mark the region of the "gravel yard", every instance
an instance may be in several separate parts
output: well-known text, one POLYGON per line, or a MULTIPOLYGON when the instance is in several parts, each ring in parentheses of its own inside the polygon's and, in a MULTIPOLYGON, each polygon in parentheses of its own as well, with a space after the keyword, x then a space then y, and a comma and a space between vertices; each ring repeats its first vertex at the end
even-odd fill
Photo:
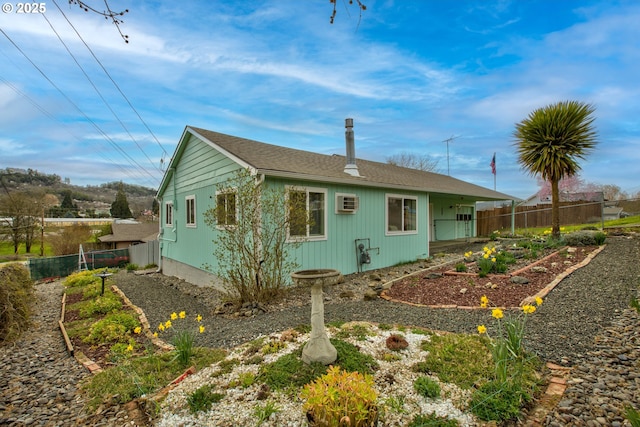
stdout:
MULTIPOLYGON (((593 344, 594 337, 604 329, 624 308, 628 308, 630 299, 640 284, 640 238, 610 237, 607 241, 607 247, 587 265, 563 280, 549 295, 527 325, 527 346, 544 360, 567 366, 579 363, 593 344)), ((296 289, 284 300, 266 307, 268 312, 249 317, 236 317, 212 314, 221 301, 219 293, 210 288, 198 287, 176 279, 156 274, 142 275, 121 273, 113 277, 116 284, 133 303, 144 310, 152 327, 168 319, 169 313, 183 311, 202 314, 208 333, 199 335, 198 345, 229 348, 257 337, 310 322, 309 289, 296 289)), ((371 272, 347 276, 345 283, 328 290, 325 295, 325 322, 361 320, 382 323, 412 325, 441 331, 475 333, 477 324, 492 324, 489 311, 479 310, 437 309, 389 302, 381 299, 365 301, 362 296, 372 281, 371 272)), ((424 267, 421 263, 375 272, 384 281, 424 267)))

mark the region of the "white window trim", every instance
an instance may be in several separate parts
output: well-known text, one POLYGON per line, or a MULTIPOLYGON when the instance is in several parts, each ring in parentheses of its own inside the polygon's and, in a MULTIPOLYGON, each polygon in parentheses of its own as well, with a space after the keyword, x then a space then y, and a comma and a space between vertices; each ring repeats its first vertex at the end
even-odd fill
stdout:
POLYGON ((174 214, 173 203, 172 201, 169 201, 165 202, 164 207, 165 208, 163 213, 164 215, 164 225, 168 227, 173 227, 173 220, 174 214), (169 219, 167 214, 168 210, 170 212, 171 220, 169 223, 169 219))
POLYGON ((232 229, 236 227, 239 219, 239 215, 238 196, 237 188, 231 187, 233 188, 228 188, 221 191, 216 191, 215 196, 216 197, 215 201, 215 205, 214 209, 217 208, 217 198, 219 195, 234 194, 236 198, 235 212, 234 213, 236 224, 219 224, 216 217, 216 229, 232 229))
POLYGON ((287 242, 314 241, 324 241, 328 239, 328 192, 327 188, 295 186, 285 186, 287 204, 290 191, 297 191, 301 192, 303 191, 307 193, 307 204, 306 209, 309 213, 309 208, 308 204, 309 200, 309 192, 314 193, 320 193, 324 194, 324 217, 323 219, 324 223, 323 227, 324 233, 322 236, 309 236, 309 227, 307 224, 307 229, 306 236, 292 236, 289 234, 290 230, 287 230, 287 242))
POLYGON ((385 235, 389 236, 406 235, 411 235, 418 234, 419 227, 418 202, 418 196, 413 196, 398 194, 385 194, 385 235), (416 203, 416 212, 415 216, 416 224, 416 229, 412 230, 404 231, 406 230, 389 231, 389 198, 398 198, 403 200, 408 199, 414 200, 416 203))
POLYGON ((197 228, 197 214, 196 195, 189 195, 185 197, 185 214, 186 218, 185 221, 186 227, 191 228, 197 228), (189 222, 190 219, 189 216, 190 211, 189 206, 189 201, 193 200, 193 223, 189 222))

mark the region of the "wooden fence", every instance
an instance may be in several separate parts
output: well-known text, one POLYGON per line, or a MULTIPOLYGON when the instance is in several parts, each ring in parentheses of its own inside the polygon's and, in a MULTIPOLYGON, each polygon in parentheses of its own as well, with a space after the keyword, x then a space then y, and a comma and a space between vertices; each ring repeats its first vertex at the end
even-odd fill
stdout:
MULTIPOLYGON (((568 225, 590 223, 600 223, 602 219, 602 202, 562 202, 560 205, 560 225, 568 225)), ((511 230, 511 220, 512 208, 509 206, 491 210, 477 211, 477 236, 488 236, 495 230, 511 230)), ((545 204, 546 205, 528 206, 517 206, 515 214, 515 228, 525 228, 551 227, 551 205, 545 204)))

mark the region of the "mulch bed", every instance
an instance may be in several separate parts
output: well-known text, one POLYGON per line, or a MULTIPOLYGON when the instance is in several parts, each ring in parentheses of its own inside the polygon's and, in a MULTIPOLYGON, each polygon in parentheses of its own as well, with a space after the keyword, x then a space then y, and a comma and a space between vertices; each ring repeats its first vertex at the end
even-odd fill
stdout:
POLYGON ((524 299, 535 295, 559 275, 570 267, 580 263, 592 252, 599 247, 593 246, 576 248, 574 253, 561 250, 536 261, 525 262, 526 266, 522 265, 521 261, 517 271, 502 275, 491 274, 484 278, 480 278, 477 274, 462 273, 454 274, 451 266, 419 273, 401 279, 394 283, 389 290, 385 291, 384 297, 396 301, 419 305, 432 306, 461 307, 480 307, 480 298, 484 295, 489 298, 491 306, 506 307, 519 307, 524 299), (513 274, 530 280, 527 284, 510 283, 513 274), (545 268, 546 272, 535 272, 530 268, 534 265, 545 268))

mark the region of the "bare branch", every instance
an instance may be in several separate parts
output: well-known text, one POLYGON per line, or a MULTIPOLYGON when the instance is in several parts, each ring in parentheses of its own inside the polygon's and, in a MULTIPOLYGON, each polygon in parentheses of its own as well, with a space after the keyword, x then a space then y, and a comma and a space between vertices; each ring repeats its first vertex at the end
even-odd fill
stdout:
MULTIPOLYGON (((361 2, 363 1, 359 0, 355 0, 356 3, 359 11, 359 15, 358 28, 362 18, 362 12, 367 10, 366 9, 366 5, 361 2)), ((333 24, 337 13, 337 0, 330 0, 330 3, 332 3, 333 7, 332 13, 330 17, 330 24, 333 24)), ((354 0, 348 0, 348 5, 352 5, 354 4, 354 0)), ((345 8, 348 12, 348 9, 346 3, 345 4, 345 8)), ((345 1, 347 0, 342 0, 345 1)))
POLYGON ((108 0, 104 0, 106 10, 102 11, 94 8, 81 0, 68 0, 69 4, 76 5, 86 12, 92 12, 105 17, 105 19, 110 20, 115 24, 118 31, 123 40, 127 43, 129 42, 128 35, 124 34, 119 26, 125 22, 121 18, 124 14, 129 12, 128 9, 118 12, 112 10, 108 4, 108 0))

